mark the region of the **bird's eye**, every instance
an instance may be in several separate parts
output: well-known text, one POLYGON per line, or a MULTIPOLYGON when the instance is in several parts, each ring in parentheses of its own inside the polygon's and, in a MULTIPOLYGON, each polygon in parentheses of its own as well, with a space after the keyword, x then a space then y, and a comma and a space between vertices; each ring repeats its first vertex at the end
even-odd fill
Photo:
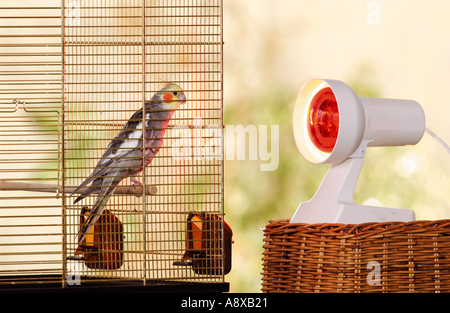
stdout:
POLYGON ((173 92, 173 95, 176 96, 179 94, 177 92, 173 92))

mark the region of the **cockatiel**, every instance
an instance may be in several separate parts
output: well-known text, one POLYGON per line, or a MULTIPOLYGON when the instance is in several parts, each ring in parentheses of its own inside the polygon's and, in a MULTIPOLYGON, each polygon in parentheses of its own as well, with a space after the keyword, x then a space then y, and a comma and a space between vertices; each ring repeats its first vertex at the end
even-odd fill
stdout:
MULTIPOLYGON (((78 235, 78 242, 82 242, 90 230, 99 218, 117 185, 125 178, 130 177, 133 185, 142 184, 133 177, 143 171, 143 108, 134 113, 121 130, 108 145, 101 158, 93 171, 87 179, 83 181, 80 185, 72 194, 76 193, 79 189, 91 183, 91 184, 80 196, 75 199, 74 204, 91 194, 98 194, 98 195, 89 215, 80 228, 78 235)), ((186 99, 183 89, 176 84, 169 83, 155 94, 150 101, 145 103, 146 124, 145 147, 145 162, 144 167, 148 165, 159 151, 163 143, 163 138, 168 124, 174 112, 181 104, 185 103, 186 99)))

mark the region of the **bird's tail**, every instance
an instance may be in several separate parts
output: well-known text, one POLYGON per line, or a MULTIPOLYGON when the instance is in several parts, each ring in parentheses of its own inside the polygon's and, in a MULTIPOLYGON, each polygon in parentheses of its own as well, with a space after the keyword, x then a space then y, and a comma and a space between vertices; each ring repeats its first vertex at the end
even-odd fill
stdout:
POLYGON ((101 189, 93 206, 88 217, 81 226, 79 231, 77 235, 78 237, 78 243, 82 242, 91 229, 100 217, 113 192, 119 183, 123 178, 123 171, 116 171, 113 176, 104 177, 101 189))
MULTIPOLYGON (((87 187, 74 201, 73 204, 75 204, 83 199, 88 196, 94 194, 99 193, 100 189, 101 189, 102 179, 97 178, 97 179, 92 182, 91 186, 87 187)), ((80 185, 71 195, 71 196, 83 187, 85 185, 80 185)))

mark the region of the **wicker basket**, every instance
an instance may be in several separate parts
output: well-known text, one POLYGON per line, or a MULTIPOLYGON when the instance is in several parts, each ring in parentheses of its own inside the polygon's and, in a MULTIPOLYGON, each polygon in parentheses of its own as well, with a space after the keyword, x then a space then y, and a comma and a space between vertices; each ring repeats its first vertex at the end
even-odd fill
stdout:
POLYGON ((290 292, 450 292, 450 220, 428 221, 372 223, 358 224, 292 224, 287 220, 270 221, 264 230, 262 292, 290 292))

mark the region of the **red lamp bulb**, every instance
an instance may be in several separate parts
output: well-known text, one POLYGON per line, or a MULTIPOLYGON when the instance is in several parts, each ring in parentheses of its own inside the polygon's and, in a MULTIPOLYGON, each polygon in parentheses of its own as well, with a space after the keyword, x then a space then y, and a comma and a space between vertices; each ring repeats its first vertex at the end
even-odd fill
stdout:
POLYGON ((307 121, 307 128, 309 136, 316 148, 325 153, 331 153, 335 146, 337 140, 339 129, 339 112, 337 102, 334 93, 329 86, 318 91, 313 98, 308 110, 307 121))

